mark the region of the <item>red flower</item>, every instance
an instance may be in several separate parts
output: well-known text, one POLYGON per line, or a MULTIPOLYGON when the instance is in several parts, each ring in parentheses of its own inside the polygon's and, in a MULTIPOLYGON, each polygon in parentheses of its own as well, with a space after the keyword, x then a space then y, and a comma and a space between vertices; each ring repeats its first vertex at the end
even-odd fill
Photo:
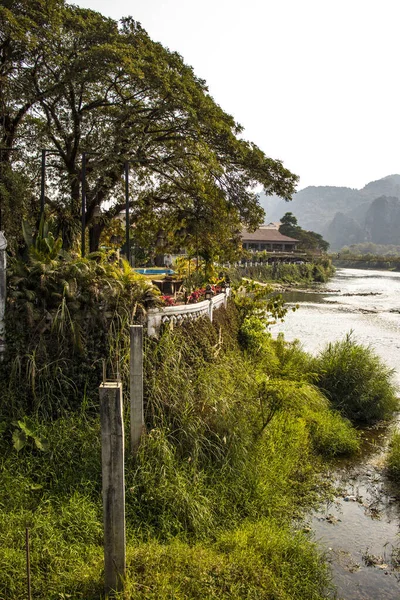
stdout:
POLYGON ((169 295, 162 295, 161 298, 166 306, 174 306, 176 303, 174 297, 169 295))

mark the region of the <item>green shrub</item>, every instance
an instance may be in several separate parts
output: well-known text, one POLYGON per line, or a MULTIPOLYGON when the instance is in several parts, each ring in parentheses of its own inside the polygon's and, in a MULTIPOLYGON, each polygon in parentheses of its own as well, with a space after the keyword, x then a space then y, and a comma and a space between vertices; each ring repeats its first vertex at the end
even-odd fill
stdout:
POLYGON ((316 453, 329 457, 340 455, 352 454, 359 449, 359 435, 349 421, 345 419, 337 412, 331 409, 327 398, 314 386, 304 381, 269 380, 269 386, 274 385, 279 391, 281 399, 281 408, 286 416, 291 415, 305 425, 305 436, 309 437, 312 447, 316 453))
POLYGON ((290 342, 285 341, 283 334, 279 334, 277 338, 274 342, 275 351, 279 362, 279 377, 296 381, 310 380, 313 363, 311 355, 304 351, 300 342, 297 340, 290 342))
POLYGON ((61 241, 52 239, 52 245, 42 242, 39 247, 54 248, 54 252, 42 252, 31 245, 27 258, 12 258, 8 275, 6 322, 7 349, 4 362, 0 366, 0 378, 8 382, 2 386, 0 400, 0 419, 35 414, 48 418, 58 417, 66 411, 78 408, 82 398, 86 396, 97 403, 97 387, 101 379, 102 359, 107 360, 109 369, 113 368, 129 343, 128 325, 137 319, 148 307, 158 304, 159 293, 145 278, 137 274, 126 262, 118 263, 105 254, 99 253, 88 258, 56 257, 61 241))
POLYGON ((390 477, 396 481, 400 481, 400 432, 396 432, 392 435, 389 446, 389 451, 387 457, 387 466, 390 477))
POLYGON ((384 365, 381 359, 374 352, 371 347, 367 347, 357 343, 350 332, 344 340, 329 344, 320 354, 315 361, 314 369, 317 376, 316 384, 330 400, 334 408, 338 410, 353 422, 369 424, 389 418, 398 406, 397 391, 392 381, 393 371, 384 365))

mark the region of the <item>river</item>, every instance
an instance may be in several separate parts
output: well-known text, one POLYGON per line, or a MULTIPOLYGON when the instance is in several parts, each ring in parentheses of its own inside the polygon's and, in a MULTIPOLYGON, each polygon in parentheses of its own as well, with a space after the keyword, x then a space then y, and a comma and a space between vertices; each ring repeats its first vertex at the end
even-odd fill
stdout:
MULTIPOLYGON (((392 485, 385 475, 384 460, 391 428, 399 427, 400 418, 396 418, 391 425, 365 431, 362 452, 356 459, 334 463, 330 476, 337 485, 336 498, 309 516, 309 523, 317 541, 325 551, 331 566, 336 592, 332 597, 348 600, 400 600, 400 488, 392 485)), ((332 280, 311 292, 291 292, 284 295, 288 303, 299 304, 299 310, 287 314, 284 322, 272 327, 273 335, 283 332, 287 340, 300 339, 305 350, 315 354, 328 343, 343 338, 351 329, 356 340, 373 347, 387 365, 395 369, 394 380, 400 387, 400 273, 367 270, 339 269, 332 280)))

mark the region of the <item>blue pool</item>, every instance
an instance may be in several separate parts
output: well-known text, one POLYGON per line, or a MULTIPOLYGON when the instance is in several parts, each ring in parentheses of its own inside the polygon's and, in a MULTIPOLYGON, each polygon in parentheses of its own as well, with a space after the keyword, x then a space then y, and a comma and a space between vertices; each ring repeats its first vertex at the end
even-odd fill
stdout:
POLYGON ((140 274, 151 275, 164 275, 166 274, 171 275, 175 273, 174 270, 170 269, 166 269, 148 268, 136 268, 135 271, 140 274))

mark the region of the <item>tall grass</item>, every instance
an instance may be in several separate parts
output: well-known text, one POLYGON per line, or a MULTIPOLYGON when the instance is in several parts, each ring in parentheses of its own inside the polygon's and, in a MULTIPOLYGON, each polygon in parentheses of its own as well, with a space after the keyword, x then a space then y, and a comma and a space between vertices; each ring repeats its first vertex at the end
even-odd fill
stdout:
POLYGON ((387 466, 390 477, 396 481, 400 481, 400 432, 395 432, 392 436, 390 441, 388 454, 386 461, 387 466))
POLYGON ((154 542, 139 545, 128 552, 128 578, 125 598, 166 600, 171 598, 196 600, 228 598, 238 600, 260 598, 272 600, 322 600, 328 587, 328 574, 322 556, 304 535, 286 529, 270 520, 264 520, 254 524, 246 524, 234 531, 221 534, 213 544, 195 544, 190 546, 180 540, 165 544, 154 542))
POLYGON ((371 347, 363 346, 356 341, 350 332, 343 340, 329 344, 316 359, 313 367, 317 376, 316 384, 329 399, 334 407, 353 422, 358 423, 371 424, 390 417, 399 405, 396 388, 393 382, 393 370, 389 369, 376 354, 371 347))
MULTIPOLYGON (((293 518, 301 516, 320 496, 318 476, 323 457, 352 452, 358 447, 357 436, 348 422, 331 410, 328 401, 312 383, 311 359, 298 346, 271 338, 251 321, 240 320, 232 303, 216 312, 213 325, 206 319, 163 332, 158 341, 145 340, 145 409, 146 431, 137 457, 126 459, 126 489, 128 556, 127 598, 257 598, 311 600, 326 597, 327 576, 322 557, 307 537, 290 529, 293 518)), ((12 441, 14 425, 8 420, 4 424, 0 438, 0 482, 3 492, 0 508, 0 598, 18 600, 25 595, 24 530, 27 525, 32 529, 32 580, 35 600, 78 599, 93 600, 102 598, 102 516, 99 419, 94 404, 89 404, 93 389, 81 407, 50 420, 37 413, 31 417, 36 432, 48 440, 48 451, 42 452, 32 442, 17 452, 12 441)), ((115 348, 125 378, 128 356, 124 339, 116 339, 115 348)), ((129 425, 128 397, 124 398, 127 430, 129 425)), ((83 399, 74 398, 71 406, 78 406, 83 399)))

